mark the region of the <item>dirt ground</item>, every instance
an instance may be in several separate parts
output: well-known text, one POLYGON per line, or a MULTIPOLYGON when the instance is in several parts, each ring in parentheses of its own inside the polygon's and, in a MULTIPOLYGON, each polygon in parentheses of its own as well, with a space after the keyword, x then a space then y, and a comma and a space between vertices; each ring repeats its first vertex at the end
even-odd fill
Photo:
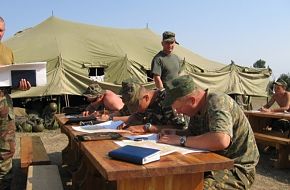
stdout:
MULTIPOLYGON (((35 135, 40 136, 49 155, 50 159, 52 163, 58 165, 64 186, 64 189, 67 190, 71 189, 71 182, 70 175, 68 171, 65 167, 61 165, 62 161, 61 156, 61 151, 65 148, 68 143, 68 138, 58 130, 47 130, 43 132, 39 133, 17 133, 17 150, 14 156, 13 165, 14 178, 12 188, 14 190, 21 190, 25 189, 26 183, 26 177, 20 169, 19 158, 19 154, 20 146, 19 141, 21 136, 28 135, 35 135)), ((274 151, 271 153, 262 153, 257 169, 256 181, 255 182, 251 189, 254 190, 283 190, 290 189, 290 169, 277 169, 273 168, 272 163, 272 159, 276 156, 274 151)))

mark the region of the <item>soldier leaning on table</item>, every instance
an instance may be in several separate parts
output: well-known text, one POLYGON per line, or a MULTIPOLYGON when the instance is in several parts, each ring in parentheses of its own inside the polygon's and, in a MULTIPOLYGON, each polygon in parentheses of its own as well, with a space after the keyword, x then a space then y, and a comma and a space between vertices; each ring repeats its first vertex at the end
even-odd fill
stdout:
MULTIPOLYGON (((289 112, 290 110, 290 92, 286 91, 288 84, 282 79, 280 77, 277 81, 273 82, 274 86, 274 94, 268 103, 261 107, 259 110, 263 112, 289 112), (279 108, 271 108, 271 106, 276 102, 279 106, 279 108)), ((268 130, 277 131, 279 132, 286 136, 290 137, 290 123, 288 120, 284 119, 272 119, 270 126, 265 129, 268 130)))
POLYGON ((204 189, 209 190, 215 189, 222 190, 226 190, 249 189, 253 183, 255 178, 255 168, 259 159, 259 152, 255 140, 254 135, 249 122, 243 111, 235 101, 227 95, 223 93, 215 93, 208 90, 198 89, 190 76, 181 76, 171 81, 168 85, 167 97, 163 101, 165 105, 170 105, 180 113, 186 114, 191 117, 190 121, 189 130, 192 133, 188 136, 168 135, 162 135, 158 142, 169 144, 183 146, 185 147, 203 149, 216 152, 218 154, 234 160, 234 165, 233 169, 229 169, 206 172, 204 178, 204 189))
POLYGON ((182 115, 175 115, 171 107, 167 107, 162 106, 162 101, 164 100, 166 93, 164 89, 160 90, 150 90, 139 84, 133 79, 129 80, 131 79, 122 82, 122 86, 120 94, 122 95, 122 99, 124 103, 127 107, 132 115, 127 118, 126 123, 129 130, 133 132, 157 132, 161 130, 165 125, 170 128, 186 129, 188 122, 189 118, 182 115))
MULTIPOLYGON (((16 131, 15 123, 15 119, 13 109, 13 103, 11 98, 9 94, 11 89, 7 88, 0 87, 0 189, 3 190, 10 189, 10 185, 12 177, 12 159, 15 152, 15 129, 16 131)), ((0 67, 6 65, 13 64, 14 60, 13 54, 11 50, 3 44, 1 42, 3 36, 5 31, 5 23, 4 19, 0 15, 0 67)), ((31 86, 29 82, 22 78, 19 84, 19 90, 28 90, 31 86)))

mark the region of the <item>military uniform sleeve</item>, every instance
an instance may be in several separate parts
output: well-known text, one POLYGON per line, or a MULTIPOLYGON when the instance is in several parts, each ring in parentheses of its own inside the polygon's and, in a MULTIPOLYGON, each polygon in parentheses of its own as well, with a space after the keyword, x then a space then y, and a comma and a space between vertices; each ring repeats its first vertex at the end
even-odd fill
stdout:
POLYGON ((212 132, 222 132, 228 134, 232 139, 233 135, 233 125, 232 121, 233 119, 230 111, 231 105, 229 101, 223 96, 213 95, 210 99, 208 105, 208 113, 209 131, 212 132))
POLYGON ((161 76, 162 72, 162 65, 161 61, 158 57, 154 57, 151 64, 151 72, 154 76, 154 74, 157 75, 161 76))

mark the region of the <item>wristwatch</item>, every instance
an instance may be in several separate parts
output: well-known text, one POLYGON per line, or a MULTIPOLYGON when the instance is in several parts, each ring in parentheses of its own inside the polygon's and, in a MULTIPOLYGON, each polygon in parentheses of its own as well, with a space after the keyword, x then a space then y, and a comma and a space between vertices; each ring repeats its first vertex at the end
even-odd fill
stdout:
POLYGON ((186 142, 187 138, 186 136, 181 136, 180 139, 180 145, 184 147, 186 142))
POLYGON ((151 123, 146 123, 144 126, 144 131, 146 132, 150 132, 150 127, 151 129, 152 125, 151 123))

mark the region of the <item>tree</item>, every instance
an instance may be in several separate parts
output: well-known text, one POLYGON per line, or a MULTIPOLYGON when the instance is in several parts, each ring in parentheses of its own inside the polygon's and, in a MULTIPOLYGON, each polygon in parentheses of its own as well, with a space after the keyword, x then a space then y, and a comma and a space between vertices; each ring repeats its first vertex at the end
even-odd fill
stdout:
POLYGON ((266 68, 265 64, 267 63, 263 60, 261 59, 257 60, 253 65, 254 68, 266 68))

